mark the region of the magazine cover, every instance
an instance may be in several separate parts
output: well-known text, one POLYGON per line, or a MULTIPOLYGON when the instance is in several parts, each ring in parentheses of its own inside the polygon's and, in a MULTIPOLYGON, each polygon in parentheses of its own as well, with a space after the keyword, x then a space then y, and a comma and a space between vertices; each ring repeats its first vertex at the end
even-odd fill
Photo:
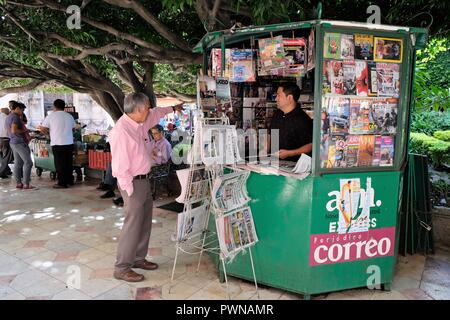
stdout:
POLYGON ((202 111, 208 111, 216 109, 216 82, 214 78, 205 76, 198 76, 197 81, 197 94, 198 104, 202 111))
POLYGON ((356 95, 356 80, 355 65, 355 61, 351 60, 348 60, 343 62, 344 87, 344 94, 347 95, 356 95))
POLYGON ((375 37, 374 39, 375 45, 374 49, 375 53, 374 61, 385 62, 391 62, 402 63, 402 53, 403 41, 402 39, 375 37))
POLYGON ((254 63, 253 54, 254 56, 254 50, 250 49, 231 49, 231 59, 232 63, 231 68, 231 82, 249 82, 256 81, 254 63))
POLYGON ((355 178, 353 179, 340 179, 340 200, 338 203, 339 214, 338 227, 338 234, 344 234, 350 231, 352 219, 356 217, 359 205, 360 197, 360 178, 355 178))
POLYGON ((338 94, 344 94, 344 82, 343 65, 342 61, 336 61, 332 60, 329 64, 330 71, 331 89, 331 93, 338 94))
POLYGON ((266 71, 279 68, 284 68, 286 64, 285 55, 285 51, 283 45, 283 40, 282 36, 278 36, 272 38, 258 39, 259 51, 261 62, 261 66, 262 70, 266 71))
POLYGON ((379 166, 380 164, 381 157, 381 153, 382 137, 379 135, 375 135, 374 155, 372 163, 372 166, 379 166))
POLYGON ((320 150, 320 156, 321 168, 327 168, 328 158, 328 154, 331 137, 331 135, 327 134, 323 134, 321 135, 320 150))
POLYGON ((345 60, 348 59, 354 60, 354 50, 355 48, 354 39, 353 35, 345 34, 341 34, 341 56, 340 58, 345 60))
POLYGON ((368 99, 361 99, 360 102, 359 114, 360 120, 362 123, 362 133, 374 133, 374 129, 375 127, 373 111, 372 106, 372 101, 368 99))
POLYGON ((370 61, 368 61, 368 95, 371 96, 376 96, 378 95, 377 84, 377 71, 376 62, 370 61))
POLYGON ((330 102, 328 112, 330 119, 330 128, 332 134, 344 134, 349 132, 350 100, 346 98, 330 98, 330 102))
POLYGON ((255 244, 258 240, 250 207, 244 207, 244 208, 236 210, 228 214, 216 218, 216 227, 218 235, 219 244, 222 254, 226 257, 232 257, 241 250, 247 247, 255 244))
POLYGON ((400 85, 399 72, 399 65, 391 63, 377 63, 377 82, 378 96, 394 97, 397 98, 399 97, 399 89, 400 85))
POLYGON ((393 136, 382 136, 381 145, 381 153, 380 166, 393 166, 394 160, 394 140, 393 136))
POLYGON ((345 157, 346 159, 346 166, 349 167, 357 167, 358 165, 359 142, 359 135, 349 135, 346 137, 347 141, 346 145, 347 149, 347 152, 345 157))
POLYGON ((337 33, 325 33, 324 38, 324 58, 340 59, 341 57, 341 34, 337 33))
POLYGON ((367 96, 368 94, 368 71, 367 62, 365 61, 358 61, 358 59, 355 63, 356 83, 356 87, 357 95, 360 96, 367 96))
POLYGON ((308 40, 308 44, 307 49, 308 53, 307 62, 307 71, 308 71, 312 70, 315 66, 315 46, 314 41, 315 43, 314 29, 311 29, 310 36, 309 34, 308 40))
POLYGON ((394 98, 378 98, 373 100, 373 106, 375 122, 375 133, 380 134, 392 134, 396 133, 397 123, 397 109, 398 99, 394 98))
POLYGON ((283 43, 284 49, 286 53, 286 66, 284 74, 285 77, 300 77, 305 72, 306 54, 306 38, 283 38, 283 43))
POLYGON ((355 59, 366 60, 373 60, 373 37, 372 35, 360 34, 355 34, 354 38, 355 48, 355 59))
POLYGON ((230 81, 226 78, 217 77, 216 84, 216 107, 219 114, 222 113, 227 114, 227 113, 232 111, 232 105, 230 85, 230 81))
POLYGON ((374 150, 375 140, 375 136, 373 135, 360 135, 359 140, 358 166, 361 167, 371 166, 373 161, 374 150))
POLYGON ((331 93, 331 79, 333 72, 331 64, 333 62, 330 60, 324 60, 323 65, 323 76, 322 91, 324 95, 328 93, 331 93))
POLYGON ((330 140, 328 150, 328 158, 326 168, 334 168, 335 166, 335 157, 336 159, 335 152, 335 145, 332 140, 331 142, 330 140))
POLYGON ((346 166, 346 161, 347 145, 346 136, 344 135, 339 135, 334 137, 335 141, 334 140, 335 148, 335 166, 333 167, 340 168, 345 168, 346 166))
POLYGON ((363 124, 361 120, 361 117, 359 112, 361 99, 352 98, 351 100, 350 98, 350 124, 349 133, 354 134, 359 134, 363 133, 363 124))

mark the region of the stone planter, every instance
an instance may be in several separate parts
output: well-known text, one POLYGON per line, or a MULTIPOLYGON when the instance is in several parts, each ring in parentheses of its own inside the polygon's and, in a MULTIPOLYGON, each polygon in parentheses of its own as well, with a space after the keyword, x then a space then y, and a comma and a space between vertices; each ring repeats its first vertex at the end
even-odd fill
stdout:
POLYGON ((432 212, 433 226, 433 234, 435 242, 438 242, 446 245, 450 245, 450 208, 444 207, 434 207, 432 212))

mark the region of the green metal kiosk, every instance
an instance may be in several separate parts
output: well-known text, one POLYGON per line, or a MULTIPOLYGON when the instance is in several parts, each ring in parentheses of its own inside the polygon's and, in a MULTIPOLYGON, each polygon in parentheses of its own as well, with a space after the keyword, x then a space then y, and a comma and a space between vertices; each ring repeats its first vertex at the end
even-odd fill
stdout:
MULTIPOLYGON (((324 20, 308 21, 246 28, 208 33, 193 50, 204 53, 205 72, 211 48, 234 48, 252 38, 256 39, 296 33, 307 37, 314 34, 314 120, 312 169, 311 174, 302 180, 289 176, 260 174, 252 171, 246 189, 252 199, 250 203, 259 240, 252 249, 256 276, 258 283, 302 294, 309 299, 311 295, 354 288, 380 285, 388 291, 393 280, 398 248, 400 203, 402 197, 403 173, 406 162, 416 50, 424 47, 427 39, 427 29, 324 20), (356 90, 345 94, 341 93, 339 78, 347 65, 356 65, 356 90), (344 58, 338 43, 346 38, 354 42, 353 59, 344 58), (381 123, 377 120, 386 120, 384 112, 396 115, 395 123, 381 123), (364 73, 366 84, 357 77, 364 73), (366 69, 358 69, 358 65, 366 65, 366 69)), ((227 267, 227 275, 252 281, 253 277, 248 254, 239 254, 227 267)), ((209 230, 215 231, 214 219, 210 219, 209 230)), ((213 256, 221 273, 222 269, 217 256, 213 256)), ((222 53, 222 68, 226 62, 222 53)))

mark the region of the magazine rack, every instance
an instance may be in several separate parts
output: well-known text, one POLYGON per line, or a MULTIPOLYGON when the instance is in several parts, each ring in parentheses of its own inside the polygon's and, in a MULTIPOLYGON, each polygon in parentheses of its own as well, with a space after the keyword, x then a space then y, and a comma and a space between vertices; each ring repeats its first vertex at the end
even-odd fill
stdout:
MULTIPOLYGON (((226 284, 228 300, 230 297, 226 271, 226 260, 231 263, 231 259, 224 255, 221 249, 217 244, 218 238, 217 232, 212 232, 208 230, 209 219, 211 210, 217 219, 224 213, 212 205, 212 201, 213 181, 223 175, 225 167, 233 171, 238 170, 235 163, 229 166, 215 163, 205 166, 201 159, 202 137, 202 128, 206 125, 229 125, 229 119, 225 117, 221 118, 201 118, 197 120, 193 147, 188 160, 190 164, 187 175, 187 184, 186 194, 181 196, 184 203, 183 213, 180 213, 177 225, 176 251, 171 277, 171 284, 169 288, 169 294, 172 289, 178 255, 180 251, 184 253, 193 255, 198 254, 199 256, 196 273, 198 273, 204 251, 218 256, 222 264, 226 284)), ((254 268, 253 258, 250 246, 248 246, 255 285, 255 290, 259 298, 258 288, 254 268)))

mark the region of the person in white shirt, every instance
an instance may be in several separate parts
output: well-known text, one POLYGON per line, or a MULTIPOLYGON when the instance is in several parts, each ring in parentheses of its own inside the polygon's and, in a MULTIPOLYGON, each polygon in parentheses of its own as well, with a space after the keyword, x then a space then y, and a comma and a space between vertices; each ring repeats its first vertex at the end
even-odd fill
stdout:
POLYGON ((6 119, 10 112, 9 108, 1 108, 0 111, 0 178, 4 179, 9 177, 7 176, 12 173, 8 165, 8 164, 12 162, 13 154, 9 144, 9 139, 6 127, 6 119))
POLYGON ((75 121, 72 115, 64 111, 65 103, 62 99, 56 99, 53 104, 53 112, 46 117, 39 129, 43 132, 46 133, 50 132, 50 142, 53 153, 58 182, 52 187, 57 188, 68 188, 68 186, 74 184, 73 177, 73 165, 72 167, 74 145, 73 134, 73 130, 75 127, 75 121))

